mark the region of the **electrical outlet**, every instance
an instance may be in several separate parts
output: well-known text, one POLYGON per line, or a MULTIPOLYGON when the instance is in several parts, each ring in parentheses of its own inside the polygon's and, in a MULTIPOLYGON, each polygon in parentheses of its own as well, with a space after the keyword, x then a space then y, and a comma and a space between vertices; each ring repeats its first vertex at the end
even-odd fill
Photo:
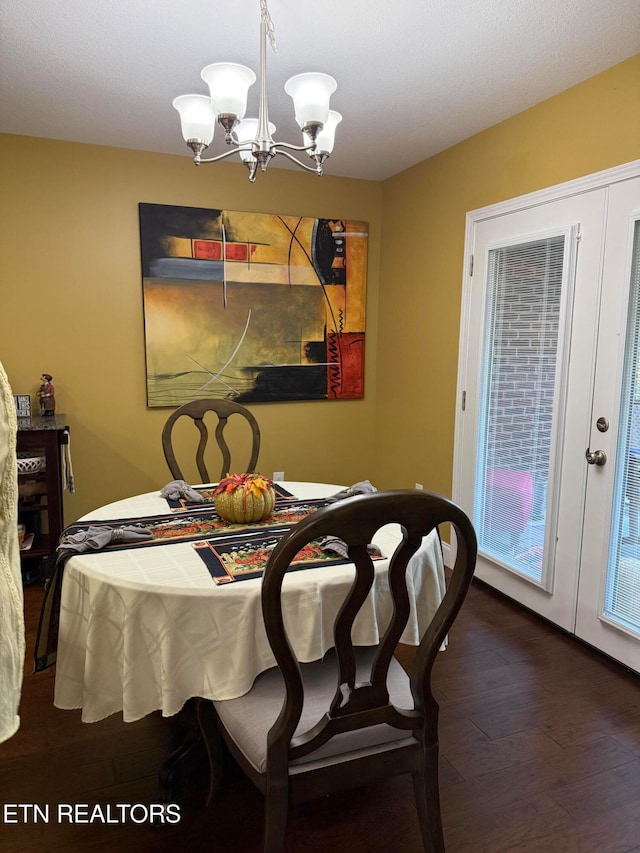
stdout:
POLYGON ((275 481, 283 481, 284 479, 284 471, 278 471, 273 473, 273 475, 272 479, 275 481))
POLYGON ((415 489, 419 490, 423 490, 423 484, 415 482, 415 489))

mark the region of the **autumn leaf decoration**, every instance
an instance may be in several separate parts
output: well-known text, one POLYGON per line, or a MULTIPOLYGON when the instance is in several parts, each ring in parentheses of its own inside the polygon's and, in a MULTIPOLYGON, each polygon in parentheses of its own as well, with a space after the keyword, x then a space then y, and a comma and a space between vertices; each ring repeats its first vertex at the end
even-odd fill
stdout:
POLYGON ((242 474, 228 474, 226 478, 222 479, 214 490, 214 496, 225 493, 230 493, 242 488, 245 494, 251 494, 256 497, 268 492, 274 485, 272 480, 259 474, 246 473, 242 474))

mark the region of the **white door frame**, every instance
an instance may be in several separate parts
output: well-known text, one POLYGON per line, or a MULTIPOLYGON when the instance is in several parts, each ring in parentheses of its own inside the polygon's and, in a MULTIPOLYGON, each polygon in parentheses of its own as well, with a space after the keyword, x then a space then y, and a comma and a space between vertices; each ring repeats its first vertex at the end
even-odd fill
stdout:
POLYGON ((468 341, 472 321, 471 310, 473 281, 472 270, 472 254, 475 241, 477 225, 484 221, 596 190, 640 175, 640 159, 632 162, 498 203, 468 212, 466 218, 464 260, 457 381, 455 427, 454 436, 453 499, 462 503, 463 440, 465 427, 464 408, 464 384, 467 380, 469 368, 467 361, 468 341))

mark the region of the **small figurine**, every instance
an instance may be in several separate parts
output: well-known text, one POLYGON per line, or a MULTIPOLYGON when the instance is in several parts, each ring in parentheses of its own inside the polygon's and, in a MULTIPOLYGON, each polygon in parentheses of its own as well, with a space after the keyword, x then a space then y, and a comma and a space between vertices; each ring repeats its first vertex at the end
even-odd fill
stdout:
POLYGON ((41 377, 42 383, 37 393, 40 401, 40 407, 39 411, 40 415, 45 417, 50 416, 54 416, 55 412, 55 391, 54 387, 51 383, 53 378, 50 374, 44 373, 41 377))

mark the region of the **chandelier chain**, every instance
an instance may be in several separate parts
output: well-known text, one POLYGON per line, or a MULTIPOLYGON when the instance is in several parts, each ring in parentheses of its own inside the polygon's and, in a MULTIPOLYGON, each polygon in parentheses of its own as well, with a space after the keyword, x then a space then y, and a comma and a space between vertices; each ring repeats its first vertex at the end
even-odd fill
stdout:
POLYGON ((260 0, 261 16, 262 21, 265 23, 268 38, 274 53, 277 53, 277 45, 275 37, 275 30, 273 22, 269 12, 267 0, 260 0))

